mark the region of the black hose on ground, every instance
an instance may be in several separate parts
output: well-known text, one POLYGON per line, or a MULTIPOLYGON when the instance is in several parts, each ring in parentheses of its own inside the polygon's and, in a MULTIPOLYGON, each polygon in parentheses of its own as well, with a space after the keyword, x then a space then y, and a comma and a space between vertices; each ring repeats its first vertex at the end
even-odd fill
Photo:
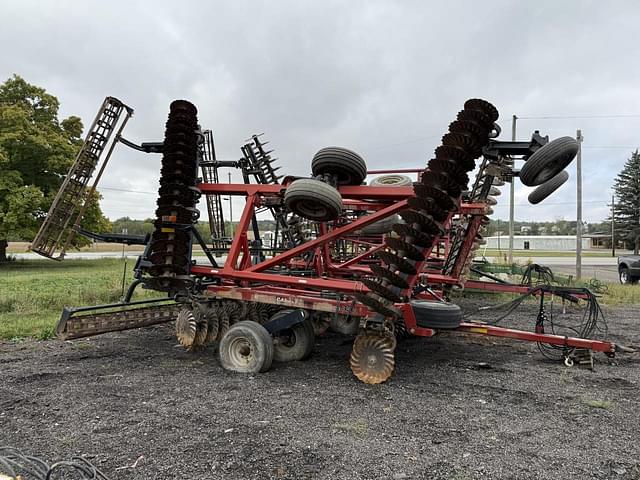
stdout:
POLYGON ((57 475, 63 472, 72 472, 74 479, 83 480, 109 480, 109 478, 90 462, 82 457, 73 457, 67 461, 60 461, 50 465, 44 461, 34 456, 26 455, 16 448, 7 446, 0 447, 0 474, 8 475, 11 478, 32 478, 36 480, 51 480, 55 479, 57 475))
MULTIPOLYGON (((541 285, 531 289, 526 293, 509 302, 493 306, 480 307, 477 311, 505 311, 494 320, 486 323, 490 325, 497 325, 513 313, 527 299, 533 297, 539 297, 540 301, 535 326, 535 332, 590 339, 598 332, 603 338, 608 334, 608 328, 604 314, 594 293, 586 287, 567 287, 551 285, 541 285), (575 305, 582 300, 587 303, 579 320, 572 323, 570 317, 566 312, 566 300, 575 305), (557 306, 553 303, 558 296, 562 301, 562 312, 557 314, 557 306)), ((566 358, 573 349, 568 352, 566 347, 541 343, 537 343, 542 354, 549 358, 556 359, 566 358)), ((467 318, 474 312, 467 312, 463 318, 467 318)))

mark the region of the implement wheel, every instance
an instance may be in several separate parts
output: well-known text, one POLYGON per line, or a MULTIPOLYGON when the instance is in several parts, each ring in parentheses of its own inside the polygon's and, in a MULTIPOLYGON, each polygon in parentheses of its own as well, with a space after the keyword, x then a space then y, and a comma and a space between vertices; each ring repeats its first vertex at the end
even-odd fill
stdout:
POLYGON ((542 146, 529 157, 526 161, 520 172, 519 176, 522 183, 527 186, 537 186, 542 184, 556 176, 570 164, 575 157, 579 149, 579 145, 577 141, 569 136, 556 139, 542 146))
POLYGON ((260 324, 249 321, 242 321, 231 326, 220 341, 219 352, 220 363, 225 370, 243 373, 257 373, 267 371, 271 366, 274 356, 274 347, 272 338, 266 329, 260 324))
POLYGON ((384 218, 372 224, 365 226, 359 231, 364 235, 378 235, 387 233, 391 231, 394 225, 399 223, 403 223, 403 220, 396 214, 389 217, 384 218))
MULTIPOLYGON (((305 320, 292 326, 292 327, 278 332, 274 342, 274 360, 278 362, 284 362, 297 361, 306 359, 311 355, 315 341, 315 336, 313 326, 309 320, 305 320)), ((286 309, 278 312, 272 316, 270 320, 275 320, 292 312, 294 310, 286 309)))
POLYGON ((330 322, 330 328, 335 332, 340 333, 346 335, 356 335, 359 329, 360 319, 357 317, 346 315, 332 315, 330 322))
POLYGON ((454 304, 420 300, 414 300, 410 303, 416 319, 417 325, 422 328, 445 329, 454 329, 459 327, 462 320, 462 312, 460 307, 454 304))
POLYGON ((553 193, 568 180, 569 176, 568 171, 564 170, 538 187, 529 194, 528 201, 532 204, 538 204, 553 193))
POLYGON ((312 173, 314 176, 327 174, 331 174, 336 176, 339 185, 360 185, 366 177, 367 167, 365 161, 356 153, 343 147, 328 147, 320 150, 314 155, 312 162, 312 173))
POLYGON ((376 177, 371 181, 370 186, 392 186, 396 187, 403 186, 412 186, 413 182, 410 177, 404 175, 396 174, 389 174, 376 177))
POLYGON ((293 182, 287 187, 284 198, 285 205, 291 211, 301 217, 315 221, 327 221, 334 220, 342 213, 342 198, 339 192, 330 185, 315 179, 300 179, 293 182))

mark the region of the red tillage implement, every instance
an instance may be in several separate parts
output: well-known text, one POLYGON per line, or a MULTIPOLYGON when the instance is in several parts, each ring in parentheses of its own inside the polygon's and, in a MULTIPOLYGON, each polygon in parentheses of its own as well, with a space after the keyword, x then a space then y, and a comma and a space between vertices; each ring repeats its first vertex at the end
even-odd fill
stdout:
MULTIPOLYGON (((498 111, 485 100, 467 100, 425 168, 369 171, 361 155, 342 147, 324 147, 311 159, 311 178, 278 177, 270 153, 256 135, 242 148, 243 158, 235 162, 216 160, 211 133, 198 127, 196 107, 185 101, 172 102, 163 143, 147 144, 146 150, 163 154, 155 228, 136 267, 137 282, 166 293, 182 306, 175 321, 178 341, 191 350, 219 341, 220 360, 226 369, 243 372, 266 371, 273 361, 301 360, 311 353, 315 335, 330 327, 339 332, 355 335, 350 363, 354 376, 367 383, 380 383, 391 377, 395 367, 394 352, 398 340, 407 335, 431 336, 443 329, 537 342, 557 349, 559 356, 569 362, 575 352, 585 349, 613 354, 617 347, 613 343, 557 335, 543 305, 546 294, 576 303, 586 301, 590 312, 578 331, 590 337, 601 314, 594 297, 587 291, 554 287, 529 288, 467 279, 501 185, 519 176, 530 185, 544 185, 565 169, 577 152, 577 142, 567 136, 551 141, 535 132, 529 142, 499 142, 498 111), (464 321, 459 307, 448 301, 452 289, 465 287, 534 294, 541 300, 535 333, 464 321), (231 238, 227 238, 221 199, 242 196, 247 201, 231 238), (195 228, 199 214, 195 207, 200 195, 206 195, 212 241, 205 241, 195 228), (240 168, 243 184, 220 184, 218 170, 222 167, 240 168), (202 264, 192 258, 193 244, 201 244, 208 261, 202 264), (276 232, 261 232, 259 216, 270 216, 276 232), (390 172, 364 185, 367 174, 390 172), (513 169, 515 157, 526 160, 521 171, 513 169), (418 174, 415 182, 403 173, 418 174), (476 170, 475 180, 470 183, 469 173, 476 170), (545 324, 553 330, 545 334, 545 324)), ((86 310, 67 310, 57 329, 62 338, 74 338, 107 331, 111 311, 96 314, 86 310), (91 331, 92 324, 100 324, 100 331, 91 331)), ((136 327, 135 309, 124 309, 116 329, 136 327)), ((148 307, 143 325, 166 321, 165 315, 151 318, 148 307)))

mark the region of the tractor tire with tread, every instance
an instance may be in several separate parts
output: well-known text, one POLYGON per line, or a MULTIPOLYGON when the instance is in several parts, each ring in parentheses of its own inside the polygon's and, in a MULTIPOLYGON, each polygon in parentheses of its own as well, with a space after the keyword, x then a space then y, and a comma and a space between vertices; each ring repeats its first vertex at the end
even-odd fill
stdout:
POLYGON ((330 185, 315 179, 298 179, 291 183, 285 191, 284 200, 286 207, 295 214, 304 218, 315 221, 328 221, 336 219, 342 212, 342 198, 339 192, 330 185))
POLYGON ((548 197, 564 184, 569 179, 569 175, 567 171, 563 170, 552 178, 539 186, 529 194, 528 201, 532 204, 538 204, 548 197))
POLYGON ((570 164, 575 157, 579 149, 579 143, 572 137, 565 136, 556 139, 544 145, 534 152, 526 161, 520 172, 519 176, 522 183, 527 186, 537 186, 542 184, 556 176, 570 164))
POLYGON ((330 321, 330 327, 334 332, 346 335, 355 335, 358 333, 360 322, 360 318, 346 315, 333 315, 330 321))
POLYGON ((383 175, 375 178, 371 181, 369 185, 372 186, 390 187, 411 186, 413 182, 410 177, 404 175, 396 174, 391 174, 387 175, 383 175))
POLYGON ((419 300, 412 300, 411 304, 418 326, 423 328, 444 329, 454 329, 459 327, 462 320, 462 312, 459 306, 451 303, 447 303, 419 300))
POLYGON ((362 157, 356 153, 348 149, 341 147, 327 147, 318 151, 314 156, 312 162, 312 174, 315 176, 327 174, 331 174, 336 176, 339 185, 361 185, 366 177, 367 168, 366 163, 362 157))
MULTIPOLYGON (((278 333, 277 336, 279 341, 274 344, 274 360, 277 362, 286 362, 303 360, 308 358, 312 353, 315 341, 315 335, 313 326, 308 318, 294 325, 290 328, 278 333)), ((293 311, 292 309, 285 309, 279 311, 272 316, 270 320, 274 320, 293 311)))
POLYGON ((219 347, 219 355, 221 366, 226 370, 241 373, 257 373, 267 371, 271 366, 274 356, 274 346, 272 337, 262 325, 249 321, 242 321, 231 326, 221 339, 219 347))
POLYGON ((389 233, 392 229, 395 224, 404 223, 397 213, 388 217, 366 226, 361 229, 360 232, 363 235, 377 235, 389 233))

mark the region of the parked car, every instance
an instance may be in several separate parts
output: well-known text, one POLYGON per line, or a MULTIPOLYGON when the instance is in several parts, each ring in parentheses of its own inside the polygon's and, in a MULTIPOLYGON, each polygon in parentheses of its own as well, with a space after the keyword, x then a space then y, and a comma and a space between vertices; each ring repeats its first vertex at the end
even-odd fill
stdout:
POLYGON ((640 278, 640 255, 627 255, 618 257, 618 269, 620 281, 623 284, 636 284, 640 278))

